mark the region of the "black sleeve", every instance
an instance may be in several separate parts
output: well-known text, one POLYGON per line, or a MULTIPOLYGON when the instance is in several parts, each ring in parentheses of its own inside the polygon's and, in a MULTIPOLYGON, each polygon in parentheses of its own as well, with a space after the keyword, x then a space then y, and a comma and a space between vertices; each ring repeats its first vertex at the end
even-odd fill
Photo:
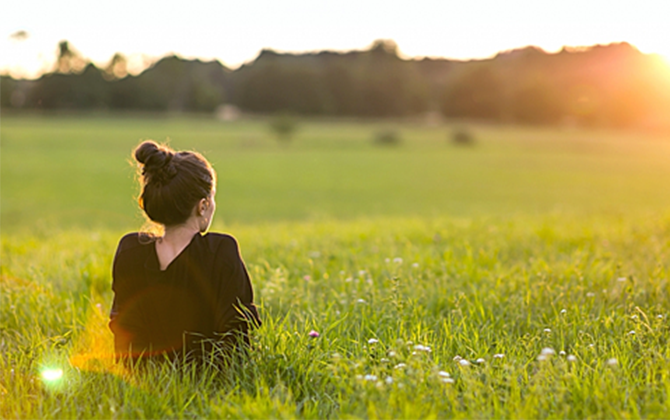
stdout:
POLYGON ((216 332, 225 334, 231 332, 238 331, 246 334, 250 327, 259 326, 261 322, 257 309, 253 302, 253 290, 247 270, 241 257, 238 245, 234 238, 227 236, 218 248, 217 257, 223 262, 219 280, 216 307, 216 332))
POLYGON ((129 284, 124 284, 124 271, 121 266, 123 257, 121 255, 124 250, 134 242, 131 235, 126 235, 120 241, 116 251, 112 267, 112 288, 114 295, 110 315, 109 327, 114 335, 115 349, 117 353, 127 353, 132 340, 137 334, 139 328, 132 322, 133 318, 124 314, 125 305, 127 302, 128 292, 127 288, 129 284))

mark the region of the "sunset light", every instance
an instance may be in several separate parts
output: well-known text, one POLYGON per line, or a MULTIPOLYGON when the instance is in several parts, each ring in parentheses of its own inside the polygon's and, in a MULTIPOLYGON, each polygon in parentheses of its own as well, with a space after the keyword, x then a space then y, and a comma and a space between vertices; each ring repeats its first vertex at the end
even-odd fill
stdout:
POLYGON ((100 65, 109 61, 115 52, 128 56, 131 73, 136 73, 165 54, 176 53, 185 58, 216 59, 233 69, 252 59, 264 48, 294 52, 325 50, 361 50, 377 39, 394 39, 405 57, 445 57, 455 59, 487 58, 501 51, 533 45, 550 52, 557 52, 564 46, 584 46, 626 41, 645 53, 655 53, 670 57, 666 18, 670 15, 670 3, 660 1, 643 3, 628 1, 621 2, 591 1, 540 2, 520 0, 506 2, 492 1, 456 2, 416 1, 410 5, 405 2, 311 2, 306 0, 235 2, 192 1, 172 8, 159 1, 134 2, 127 0, 118 1, 102 15, 91 16, 92 4, 79 0, 61 2, 40 2, 41 13, 33 13, 36 1, 12 2, 3 6, 0 25, 3 29, 0 40, 0 72, 33 77, 50 68, 55 58, 57 42, 67 40, 85 56, 100 65), (28 35, 24 40, 11 37, 19 31, 25 31, 28 35))

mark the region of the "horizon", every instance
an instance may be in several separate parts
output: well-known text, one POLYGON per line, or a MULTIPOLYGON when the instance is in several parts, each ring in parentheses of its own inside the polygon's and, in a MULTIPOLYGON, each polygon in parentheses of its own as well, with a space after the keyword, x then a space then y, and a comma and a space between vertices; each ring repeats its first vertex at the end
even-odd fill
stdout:
MULTIPOLYGON (((344 50, 330 49, 295 51, 286 51, 275 49, 271 47, 265 47, 260 50, 251 58, 235 66, 229 65, 218 58, 206 58, 194 56, 187 56, 174 52, 168 52, 162 56, 152 57, 144 56, 142 65, 138 65, 129 61, 128 75, 137 76, 163 59, 170 57, 176 57, 183 60, 191 61, 198 60, 205 63, 212 62, 218 62, 223 66, 233 71, 252 63, 265 51, 271 51, 281 55, 306 55, 326 52, 344 54, 348 53, 363 52, 369 50, 375 41, 396 41, 387 39, 376 39, 364 47, 344 50)), ((460 62, 492 60, 499 55, 531 48, 538 49, 546 54, 558 54, 564 49, 577 51, 620 44, 628 44, 642 54, 658 57, 670 67, 670 59, 658 53, 645 53, 636 46, 625 41, 603 44, 583 45, 563 45, 559 50, 549 51, 537 45, 525 45, 498 51, 489 56, 483 57, 456 58, 441 56, 409 56, 403 53, 399 45, 397 53, 400 59, 408 61, 414 60, 419 61, 426 59, 435 60, 443 60, 460 62)), ((36 80, 46 74, 54 72, 57 61, 56 52, 54 52, 54 56, 50 66, 32 77, 21 75, 12 74, 4 69, 0 69, 0 76, 8 76, 18 80, 36 80)), ((78 49, 65 39, 60 42, 68 42, 69 46, 75 51, 88 63, 92 64, 101 69, 107 65, 113 56, 105 62, 97 62, 92 60, 83 52, 78 49)))
POLYGON ((645 54, 657 54, 669 61, 670 47, 665 35, 665 16, 670 15, 670 3, 637 4, 627 1, 614 8, 605 1, 580 2, 572 0, 558 4, 540 4, 525 0, 507 2, 477 1, 462 5, 420 0, 408 8, 401 3, 355 2, 351 1, 314 3, 302 0, 279 4, 258 0, 240 4, 195 0, 188 5, 166 8, 164 4, 153 1, 138 3, 127 0, 119 0, 100 17, 91 5, 81 0, 71 0, 54 4, 40 4, 35 0, 10 3, 0 19, 0 73, 19 78, 33 79, 53 69, 58 43, 65 40, 91 62, 100 67, 109 62, 116 52, 127 57, 130 74, 137 74, 162 57, 173 55, 186 59, 216 60, 232 70, 254 60, 263 49, 295 54, 323 51, 361 51, 378 39, 390 39, 397 43, 403 59, 440 58, 455 60, 488 59, 501 52, 532 46, 538 47, 548 53, 558 52, 566 46, 576 48, 627 42, 645 54), (28 37, 13 36, 24 30, 28 37))

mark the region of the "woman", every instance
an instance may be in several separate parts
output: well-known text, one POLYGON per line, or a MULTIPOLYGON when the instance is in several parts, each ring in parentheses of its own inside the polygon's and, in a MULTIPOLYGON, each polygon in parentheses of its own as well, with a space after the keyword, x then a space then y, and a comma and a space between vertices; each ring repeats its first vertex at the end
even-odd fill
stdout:
POLYGON ((248 326, 261 324, 254 304, 252 287, 236 241, 232 236, 215 233, 205 233, 210 226, 215 209, 215 172, 204 157, 194 152, 175 152, 169 148, 146 140, 135 149, 134 156, 141 170, 140 182, 142 189, 138 203, 150 220, 165 228, 162 237, 143 233, 131 233, 121 239, 113 262, 113 283, 114 299, 110 317, 110 328, 114 334, 116 356, 135 358, 141 356, 200 356, 212 350, 214 342, 223 343, 226 348, 241 339, 248 343, 248 326))

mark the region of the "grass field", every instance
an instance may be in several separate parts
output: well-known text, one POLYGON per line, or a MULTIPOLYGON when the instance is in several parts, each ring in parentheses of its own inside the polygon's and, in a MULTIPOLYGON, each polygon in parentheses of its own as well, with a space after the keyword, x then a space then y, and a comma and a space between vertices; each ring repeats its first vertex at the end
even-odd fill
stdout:
POLYGON ((285 148, 275 143, 262 120, 227 124, 203 118, 46 117, 2 115, 1 136, 0 389, 0 418, 493 418, 670 418, 670 377, 668 267, 670 227, 670 138, 632 133, 509 127, 472 126, 478 145, 460 149, 447 143, 450 127, 393 124, 404 140, 399 147, 381 148, 372 145, 373 134, 392 123, 304 122, 294 142, 285 148), (207 370, 199 375, 187 367, 156 366, 139 375, 114 364, 106 316, 111 301, 110 266, 118 237, 144 223, 134 205, 134 171, 127 158, 141 138, 166 139, 175 147, 200 150, 211 160, 219 174, 218 210, 213 229, 229 231, 238 238, 253 281, 264 324, 253 336, 255 351, 225 371, 207 370), (47 368, 63 370, 62 378, 49 380, 47 368))

